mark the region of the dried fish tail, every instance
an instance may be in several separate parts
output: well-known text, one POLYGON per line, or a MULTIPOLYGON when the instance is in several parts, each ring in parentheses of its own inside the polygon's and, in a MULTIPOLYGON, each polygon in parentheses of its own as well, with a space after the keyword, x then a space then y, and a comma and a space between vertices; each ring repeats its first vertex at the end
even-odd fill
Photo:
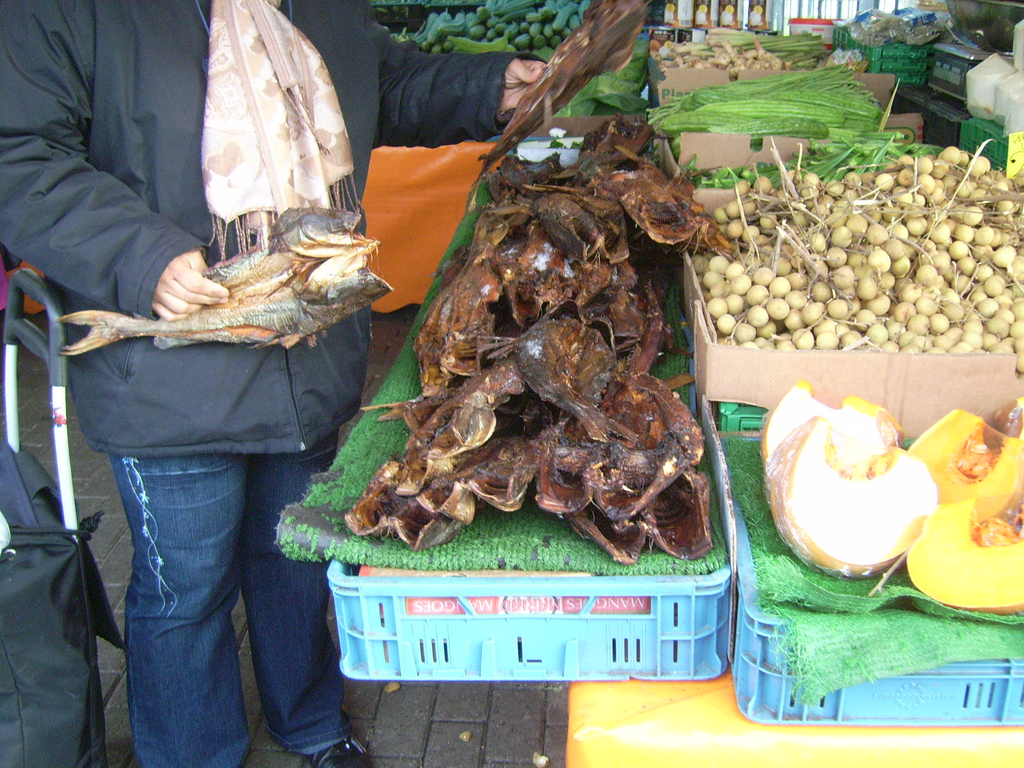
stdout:
POLYGON ((88 310, 67 314, 57 319, 61 322, 92 326, 87 336, 75 343, 61 348, 64 355, 75 355, 90 351, 133 336, 142 335, 145 331, 137 332, 131 327, 134 321, 146 326, 151 323, 141 318, 131 318, 117 312, 97 310, 88 310))

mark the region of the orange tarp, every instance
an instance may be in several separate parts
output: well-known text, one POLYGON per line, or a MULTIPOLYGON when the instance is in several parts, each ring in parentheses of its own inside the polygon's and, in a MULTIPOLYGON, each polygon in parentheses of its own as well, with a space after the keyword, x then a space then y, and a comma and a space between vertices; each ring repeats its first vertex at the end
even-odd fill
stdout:
POLYGON ((762 725, 746 720, 737 707, 730 673, 712 681, 660 681, 582 682, 570 684, 566 768, 645 768, 687 766, 706 768, 864 768, 868 766, 895 766, 899 768, 1008 768, 1019 765, 1024 749, 1024 727, 885 727, 805 725, 762 725))
POLYGON ((480 157, 494 145, 487 143, 466 142, 437 149, 381 147, 372 152, 367 184, 363 199, 367 222, 367 234, 380 241, 379 256, 373 270, 395 289, 372 305, 374 310, 383 312, 392 311, 411 303, 421 303, 433 279, 435 271, 465 213, 468 195, 481 169, 480 157))

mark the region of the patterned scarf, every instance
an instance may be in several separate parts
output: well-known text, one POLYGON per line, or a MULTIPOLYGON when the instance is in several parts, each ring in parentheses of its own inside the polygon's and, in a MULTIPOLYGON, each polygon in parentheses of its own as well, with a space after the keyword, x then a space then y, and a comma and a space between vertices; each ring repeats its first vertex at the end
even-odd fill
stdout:
POLYGON ((311 42, 278 9, 281 0, 213 0, 210 22, 209 65, 202 146, 203 175, 208 206, 214 217, 216 235, 223 251, 227 225, 234 222, 242 249, 266 244, 267 232, 278 214, 292 207, 342 208, 360 211, 354 184, 351 148, 340 106, 326 66, 311 42))

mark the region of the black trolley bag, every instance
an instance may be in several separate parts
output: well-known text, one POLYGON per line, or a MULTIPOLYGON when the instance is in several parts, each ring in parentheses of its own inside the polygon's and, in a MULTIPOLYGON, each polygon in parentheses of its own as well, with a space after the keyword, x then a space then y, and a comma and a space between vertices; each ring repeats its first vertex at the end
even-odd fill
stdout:
POLYGON ((60 353, 64 338, 59 301, 39 275, 27 269, 15 272, 10 285, 3 333, 5 354, 4 393, 7 438, 0 449, 0 635, 0 765, 4 768, 107 768, 102 689, 98 664, 97 635, 124 647, 87 540, 97 519, 78 520, 73 490, 66 413, 67 361, 60 353), (35 457, 20 448, 17 388, 17 359, 21 345, 47 362, 53 412, 53 442, 58 480, 56 484, 35 457), (35 299, 46 307, 48 334, 24 315, 24 296, 35 299))

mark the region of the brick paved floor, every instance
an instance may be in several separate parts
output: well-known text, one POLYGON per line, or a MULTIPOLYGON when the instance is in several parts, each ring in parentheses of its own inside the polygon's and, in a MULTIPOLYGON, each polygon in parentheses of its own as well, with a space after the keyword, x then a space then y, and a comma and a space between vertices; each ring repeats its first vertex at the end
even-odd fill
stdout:
MULTIPOLYGON (((551 768, 564 766, 567 714, 567 683, 404 683, 394 692, 384 692, 385 681, 349 681, 344 704, 354 719, 354 732, 368 747, 375 768, 532 768, 534 751, 549 756, 551 768), (459 737, 468 732, 468 741, 459 737)), ((70 415, 72 465, 80 517, 104 510, 104 519, 91 544, 119 622, 123 626, 124 597, 130 572, 131 540, 106 457, 89 450, 77 428, 72 404, 70 415)), ((35 454, 53 473, 47 384, 43 364, 25 350, 18 357, 22 448, 35 454)), ((101 672, 104 686, 109 768, 136 768, 126 705, 124 654, 100 640, 101 672)), ((250 663, 246 620, 240 603, 234 613, 252 740, 244 768, 299 768, 307 763, 300 757, 283 751, 271 740, 264 726, 250 663)), ((364 403, 371 399, 408 333, 416 308, 374 316, 374 343, 364 403)))

